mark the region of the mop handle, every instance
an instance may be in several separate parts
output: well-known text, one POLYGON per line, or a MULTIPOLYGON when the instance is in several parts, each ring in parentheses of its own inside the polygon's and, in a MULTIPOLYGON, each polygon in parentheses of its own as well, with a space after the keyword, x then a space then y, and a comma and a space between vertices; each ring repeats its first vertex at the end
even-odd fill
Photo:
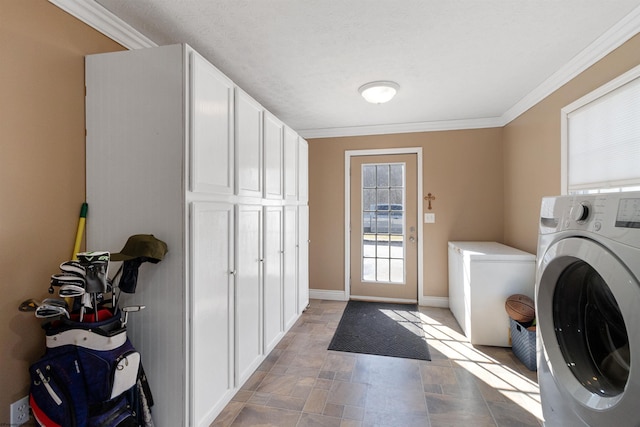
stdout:
POLYGON ((83 203, 81 208, 77 231, 71 260, 78 260, 77 253, 79 252, 86 220, 87 213, 88 209, 88 203, 83 203))

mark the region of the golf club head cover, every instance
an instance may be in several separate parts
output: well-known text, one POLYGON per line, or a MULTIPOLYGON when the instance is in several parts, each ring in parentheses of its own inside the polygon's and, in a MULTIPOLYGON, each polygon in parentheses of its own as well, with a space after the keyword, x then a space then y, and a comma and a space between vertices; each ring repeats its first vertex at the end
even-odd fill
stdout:
POLYGON ((60 287, 64 285, 72 285, 81 287, 85 288, 86 281, 85 278, 74 275, 68 274, 53 274, 51 277, 50 284, 51 286, 60 287))
POLYGON ((119 287, 122 292, 129 293, 135 293, 137 284, 138 274, 139 268, 142 263, 146 261, 146 257, 139 257, 129 260, 123 261, 122 270, 122 275, 119 282, 119 287))
POLYGON ((108 269, 110 256, 109 252, 85 252, 77 254, 80 264, 84 267, 86 274, 86 292, 93 294, 93 293, 107 292, 108 274, 108 269))
POLYGON ((84 266, 80 262, 76 260, 70 260, 72 261, 67 261, 60 264, 60 270, 64 273, 81 277, 85 278, 86 272, 84 266))

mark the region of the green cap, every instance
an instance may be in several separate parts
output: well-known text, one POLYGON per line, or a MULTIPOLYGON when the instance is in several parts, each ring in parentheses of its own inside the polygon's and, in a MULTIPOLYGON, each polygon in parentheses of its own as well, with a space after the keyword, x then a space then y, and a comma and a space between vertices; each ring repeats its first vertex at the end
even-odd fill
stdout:
POLYGON ((118 253, 112 253, 110 257, 110 261, 125 261, 137 258, 146 257, 148 262, 156 263, 162 260, 168 251, 166 243, 156 238, 150 234, 137 234, 129 237, 123 249, 118 253))

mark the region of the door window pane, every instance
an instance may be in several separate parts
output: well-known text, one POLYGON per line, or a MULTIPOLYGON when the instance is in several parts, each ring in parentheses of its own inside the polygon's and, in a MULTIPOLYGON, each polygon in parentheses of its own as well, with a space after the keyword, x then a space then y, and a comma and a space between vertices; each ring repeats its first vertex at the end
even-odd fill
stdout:
POLYGON ((404 187, 404 166, 400 164, 391 164, 390 167, 390 187, 404 187))
POLYGON ((385 241, 378 241, 377 244, 377 257, 380 258, 389 258, 389 242, 385 241))
POLYGON ((375 262, 375 257, 365 257, 363 260, 363 281, 375 281, 376 279, 375 273, 376 269, 375 262))
POLYGON ((377 173, 377 186, 380 187, 389 187, 389 165, 379 165, 376 167, 377 173))
POLYGON ((365 211, 375 211, 376 205, 376 190, 374 189, 364 189, 363 192, 363 206, 365 211))
POLYGON ((390 282, 402 282, 404 277, 404 261, 401 259, 390 259, 390 282))
POLYGON ((363 165, 363 188, 375 188, 376 184, 376 167, 372 165, 363 165))

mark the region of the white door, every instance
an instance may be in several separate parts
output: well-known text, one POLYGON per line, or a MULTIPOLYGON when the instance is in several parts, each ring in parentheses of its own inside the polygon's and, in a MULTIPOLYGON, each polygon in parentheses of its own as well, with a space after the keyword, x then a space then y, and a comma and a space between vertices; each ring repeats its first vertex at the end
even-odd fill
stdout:
POLYGON ((308 265, 309 261, 309 207, 306 205, 300 205, 298 208, 298 271, 297 275, 298 283, 298 312, 300 313, 304 311, 309 304, 309 269, 308 265))
POLYGON ((285 206, 284 225, 284 317, 285 329, 288 329, 294 322, 298 312, 297 303, 297 210, 297 206, 285 206))
POLYGON ((308 202, 308 155, 309 149, 307 141, 300 137, 299 136, 298 153, 298 200, 302 202, 308 202))
POLYGON ((234 190, 233 186, 234 178, 234 146, 232 121, 233 103, 233 83, 196 52, 190 52, 190 91, 191 109, 190 113, 191 127, 190 180, 191 192, 213 192, 225 194, 232 194, 234 190))
POLYGON ((237 219, 236 262, 237 270, 235 300, 236 385, 242 384, 259 364, 263 348, 261 339, 262 323, 262 271, 263 267, 262 252, 262 207, 257 205, 239 205, 237 219))
POLYGON ((191 204, 191 231, 190 235, 192 268, 190 306, 191 304, 191 390, 191 426, 208 426, 216 415, 222 408, 233 390, 233 337, 232 333, 233 297, 233 244, 234 216, 233 205, 225 203, 195 202, 191 204))
POLYGON ((268 199, 283 199, 283 167, 284 157, 283 124, 269 112, 264 112, 264 196, 268 199))
POLYGON ((262 131, 262 119, 263 109, 259 104, 243 91, 236 87, 235 110, 235 129, 237 172, 236 187, 239 196, 262 197, 263 186, 262 131))
POLYGON ((276 345, 284 330, 282 310, 283 302, 283 236, 282 232, 283 218, 283 208, 274 206, 264 208, 264 306, 264 354, 268 354, 276 345))
POLYGON ((354 299, 364 299, 406 302, 418 302, 417 259, 418 247, 417 198, 417 154, 394 154, 390 155, 351 156, 350 194, 350 297, 354 299))
POLYGON ((297 186, 298 182, 298 172, 297 168, 298 162, 298 135, 291 129, 285 126, 284 135, 284 180, 285 198, 289 201, 297 201, 298 195, 298 191, 297 186))

